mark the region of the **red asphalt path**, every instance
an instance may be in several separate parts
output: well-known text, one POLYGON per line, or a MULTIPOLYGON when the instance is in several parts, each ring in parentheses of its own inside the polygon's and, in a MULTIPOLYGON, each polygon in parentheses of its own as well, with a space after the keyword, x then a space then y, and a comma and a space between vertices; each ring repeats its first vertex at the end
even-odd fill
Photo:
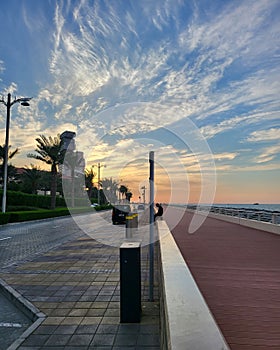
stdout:
MULTIPOLYGON (((194 278, 227 342, 232 350, 280 350, 280 236, 211 218, 207 218, 203 225, 193 234, 189 234, 186 230, 191 220, 193 213, 185 212, 182 219, 172 231, 175 240, 194 278)), ((178 216, 179 209, 169 207, 164 217, 168 225, 174 226, 174 217, 178 216)))

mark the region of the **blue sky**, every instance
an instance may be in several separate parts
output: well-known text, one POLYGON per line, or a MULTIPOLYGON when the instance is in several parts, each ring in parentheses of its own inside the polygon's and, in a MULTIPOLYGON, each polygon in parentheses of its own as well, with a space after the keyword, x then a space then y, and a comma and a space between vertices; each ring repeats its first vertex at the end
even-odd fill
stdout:
MULTIPOLYGON (((41 134, 53 136, 66 130, 77 131, 77 148, 85 153, 88 166, 101 162, 107 166, 102 169, 102 176, 114 178, 129 185, 137 198, 137 191, 147 180, 147 157, 149 150, 155 150, 157 163, 157 199, 164 201, 214 201, 227 203, 280 202, 279 178, 280 172, 280 125, 279 110, 280 74, 279 70, 280 2, 275 0, 241 1, 168 1, 158 0, 124 1, 61 1, 11 0, 1 7, 0 26, 2 37, 0 44, 0 92, 5 96, 9 92, 17 96, 33 96, 30 108, 13 106, 10 136, 10 145, 20 148, 20 155, 13 159, 13 165, 23 166, 32 163, 25 155, 35 149, 35 138, 41 134)), ((5 107, 0 105, 0 143, 4 143, 5 107)))

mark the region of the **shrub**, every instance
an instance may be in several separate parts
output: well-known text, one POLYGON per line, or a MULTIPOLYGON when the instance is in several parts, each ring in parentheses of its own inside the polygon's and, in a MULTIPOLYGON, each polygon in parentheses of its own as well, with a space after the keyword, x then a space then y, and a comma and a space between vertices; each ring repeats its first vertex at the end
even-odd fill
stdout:
POLYGON ((94 209, 97 211, 103 210, 107 210, 112 209, 112 205, 110 204, 103 204, 105 205, 100 205, 95 207, 94 209))
POLYGON ((10 213, 0 213, 0 225, 7 224, 10 220, 10 213))
POLYGON ((68 209, 66 208, 61 208, 57 209, 51 210, 46 210, 26 211, 14 212, 10 213, 10 218, 9 222, 19 222, 26 221, 43 219, 60 216, 68 215, 69 213, 68 209))
POLYGON ((24 211, 34 211, 39 209, 35 207, 25 206, 17 205, 19 206, 8 206, 7 208, 7 212, 11 212, 24 211))
MULTIPOLYGON (((27 194, 22 192, 12 191, 7 191, 7 205, 8 207, 13 206, 22 206, 35 207, 48 209, 51 205, 51 197, 49 196, 37 195, 27 194)), ((66 207, 64 198, 56 197, 56 206, 59 206, 66 207)), ((2 194, 3 192, 1 189, 0 191, 0 198, 2 198, 2 194)))

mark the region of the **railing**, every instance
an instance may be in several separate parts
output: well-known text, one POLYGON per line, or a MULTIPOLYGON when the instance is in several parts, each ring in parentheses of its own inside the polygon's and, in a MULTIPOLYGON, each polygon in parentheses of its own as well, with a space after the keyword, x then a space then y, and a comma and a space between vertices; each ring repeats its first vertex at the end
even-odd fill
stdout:
POLYGON ((225 215, 240 218, 242 218, 264 222, 268 222, 273 224, 280 225, 280 212, 276 211, 272 212, 273 211, 264 210, 260 210, 256 209, 256 210, 249 209, 243 208, 245 209, 240 209, 221 207, 210 206, 200 205, 201 206, 193 205, 187 205, 183 207, 185 207, 188 209, 203 211, 208 211, 213 213, 225 215))

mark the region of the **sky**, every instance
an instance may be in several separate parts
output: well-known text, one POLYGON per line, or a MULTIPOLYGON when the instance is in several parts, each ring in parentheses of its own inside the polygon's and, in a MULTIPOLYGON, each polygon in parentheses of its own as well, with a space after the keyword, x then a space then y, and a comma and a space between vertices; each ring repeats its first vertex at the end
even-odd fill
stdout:
MULTIPOLYGON (((76 132, 76 149, 84 153, 87 167, 100 165, 100 178, 111 177, 120 184, 125 184, 132 192, 134 202, 142 196, 142 186, 149 187, 149 153, 153 150, 155 159, 155 192, 157 201, 183 203, 280 203, 279 177, 280 171, 280 44, 280 0, 237 1, 209 0, 113 0, 109 1, 75 0, 11 0, 1 7, 0 18, 1 41, 0 46, 0 95, 6 100, 8 92, 14 97, 32 97, 30 108, 16 104, 11 108, 10 145, 21 150, 11 163, 18 167, 34 165, 44 168, 43 164, 27 157, 27 153, 34 153, 36 146, 35 138, 41 135, 54 136, 67 130, 76 132)), ((0 103, 0 143, 4 144, 6 108, 0 103)))

